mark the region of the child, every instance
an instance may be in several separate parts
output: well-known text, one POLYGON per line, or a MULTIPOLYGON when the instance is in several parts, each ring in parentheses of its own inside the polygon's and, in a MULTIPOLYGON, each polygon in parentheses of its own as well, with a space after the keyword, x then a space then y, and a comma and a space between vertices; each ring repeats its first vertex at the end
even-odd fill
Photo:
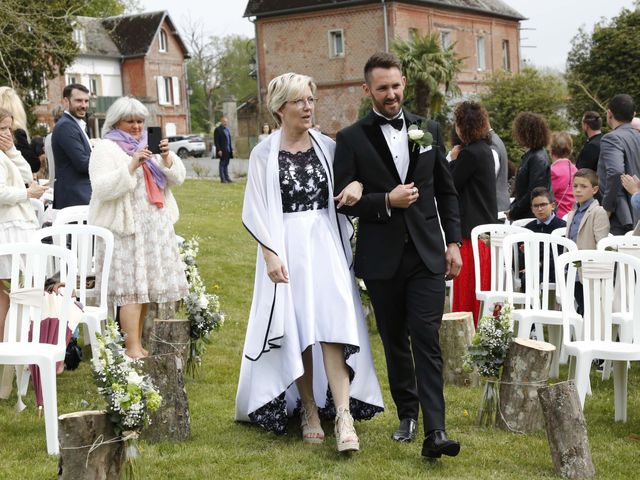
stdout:
MULTIPOLYGON (((574 208, 567 216, 567 237, 574 241, 580 250, 596 249, 599 240, 608 236, 610 227, 608 215, 593 196, 598 192, 598 178, 595 171, 583 167, 574 174, 573 187, 573 193, 577 203, 574 208)), ((576 281, 575 298, 577 305, 577 311, 581 316, 584 312, 584 301, 581 281, 576 281)))

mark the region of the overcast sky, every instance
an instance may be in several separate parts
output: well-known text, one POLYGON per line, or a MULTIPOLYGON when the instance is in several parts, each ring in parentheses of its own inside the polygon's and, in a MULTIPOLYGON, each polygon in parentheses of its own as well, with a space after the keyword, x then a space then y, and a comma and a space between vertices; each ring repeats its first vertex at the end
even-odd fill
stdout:
MULTIPOLYGON (((532 30, 522 30, 522 57, 538 67, 548 67, 563 70, 571 40, 583 24, 590 32, 592 27, 601 17, 610 18, 618 14, 623 7, 631 8, 634 0, 502 0, 529 19, 521 23, 523 28, 532 30)), ((142 0, 141 3, 146 10, 168 10, 173 20, 180 26, 185 24, 189 19, 201 22, 206 31, 213 35, 241 34, 250 37, 254 36, 254 25, 247 19, 242 17, 248 0, 142 0)))

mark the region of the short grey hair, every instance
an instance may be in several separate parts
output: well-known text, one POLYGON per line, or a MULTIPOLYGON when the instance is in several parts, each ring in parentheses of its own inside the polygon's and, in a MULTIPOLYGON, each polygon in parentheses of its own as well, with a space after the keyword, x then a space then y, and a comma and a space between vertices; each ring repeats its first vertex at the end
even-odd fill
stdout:
POLYGON ((146 121, 149 115, 148 109, 138 100, 132 97, 126 96, 127 97, 122 97, 115 101, 107 110, 104 124, 102 130, 102 138, 110 131, 114 129, 117 124, 122 120, 126 120, 134 118, 142 118, 146 121))
POLYGON ((277 124, 281 125, 281 120, 278 111, 286 102, 296 100, 301 98, 306 87, 310 88, 314 97, 316 92, 316 85, 311 77, 304 75, 289 72, 276 77, 270 81, 267 91, 267 107, 277 124))

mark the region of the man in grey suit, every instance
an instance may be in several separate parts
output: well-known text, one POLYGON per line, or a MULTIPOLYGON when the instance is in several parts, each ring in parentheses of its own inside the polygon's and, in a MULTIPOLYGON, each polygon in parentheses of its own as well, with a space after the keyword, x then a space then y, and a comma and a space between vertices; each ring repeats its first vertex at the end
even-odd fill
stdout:
POLYGON ((54 186, 54 195, 53 208, 58 209, 78 205, 88 205, 92 193, 88 170, 91 151, 91 145, 87 134, 85 121, 89 103, 89 90, 81 84, 70 84, 63 89, 63 102, 66 109, 55 126, 52 135, 52 148, 54 156, 56 176, 54 186))
POLYGON ((621 185, 621 174, 640 175, 640 133, 631 126, 631 122, 635 114, 635 106, 632 96, 625 94, 617 94, 608 102, 607 121, 612 131, 602 136, 598 166, 598 176, 603 197, 602 206, 609 213, 612 234, 621 235, 632 229, 640 217, 640 210, 633 209, 630 202, 630 197, 621 185))
POLYGON ((508 155, 504 143, 494 130, 490 126, 490 131, 491 149, 495 151, 498 155, 499 163, 499 167, 496 176, 496 192, 497 208, 498 212, 508 211, 510 207, 510 201, 508 187, 508 155))

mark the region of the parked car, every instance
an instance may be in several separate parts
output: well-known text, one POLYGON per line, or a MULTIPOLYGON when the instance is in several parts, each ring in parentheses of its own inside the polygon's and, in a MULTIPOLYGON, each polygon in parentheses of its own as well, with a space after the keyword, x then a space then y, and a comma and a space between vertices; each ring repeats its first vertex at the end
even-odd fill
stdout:
POLYGON ((195 135, 177 135, 168 137, 170 151, 171 150, 183 159, 191 156, 200 157, 204 155, 206 151, 206 145, 202 137, 195 135))

